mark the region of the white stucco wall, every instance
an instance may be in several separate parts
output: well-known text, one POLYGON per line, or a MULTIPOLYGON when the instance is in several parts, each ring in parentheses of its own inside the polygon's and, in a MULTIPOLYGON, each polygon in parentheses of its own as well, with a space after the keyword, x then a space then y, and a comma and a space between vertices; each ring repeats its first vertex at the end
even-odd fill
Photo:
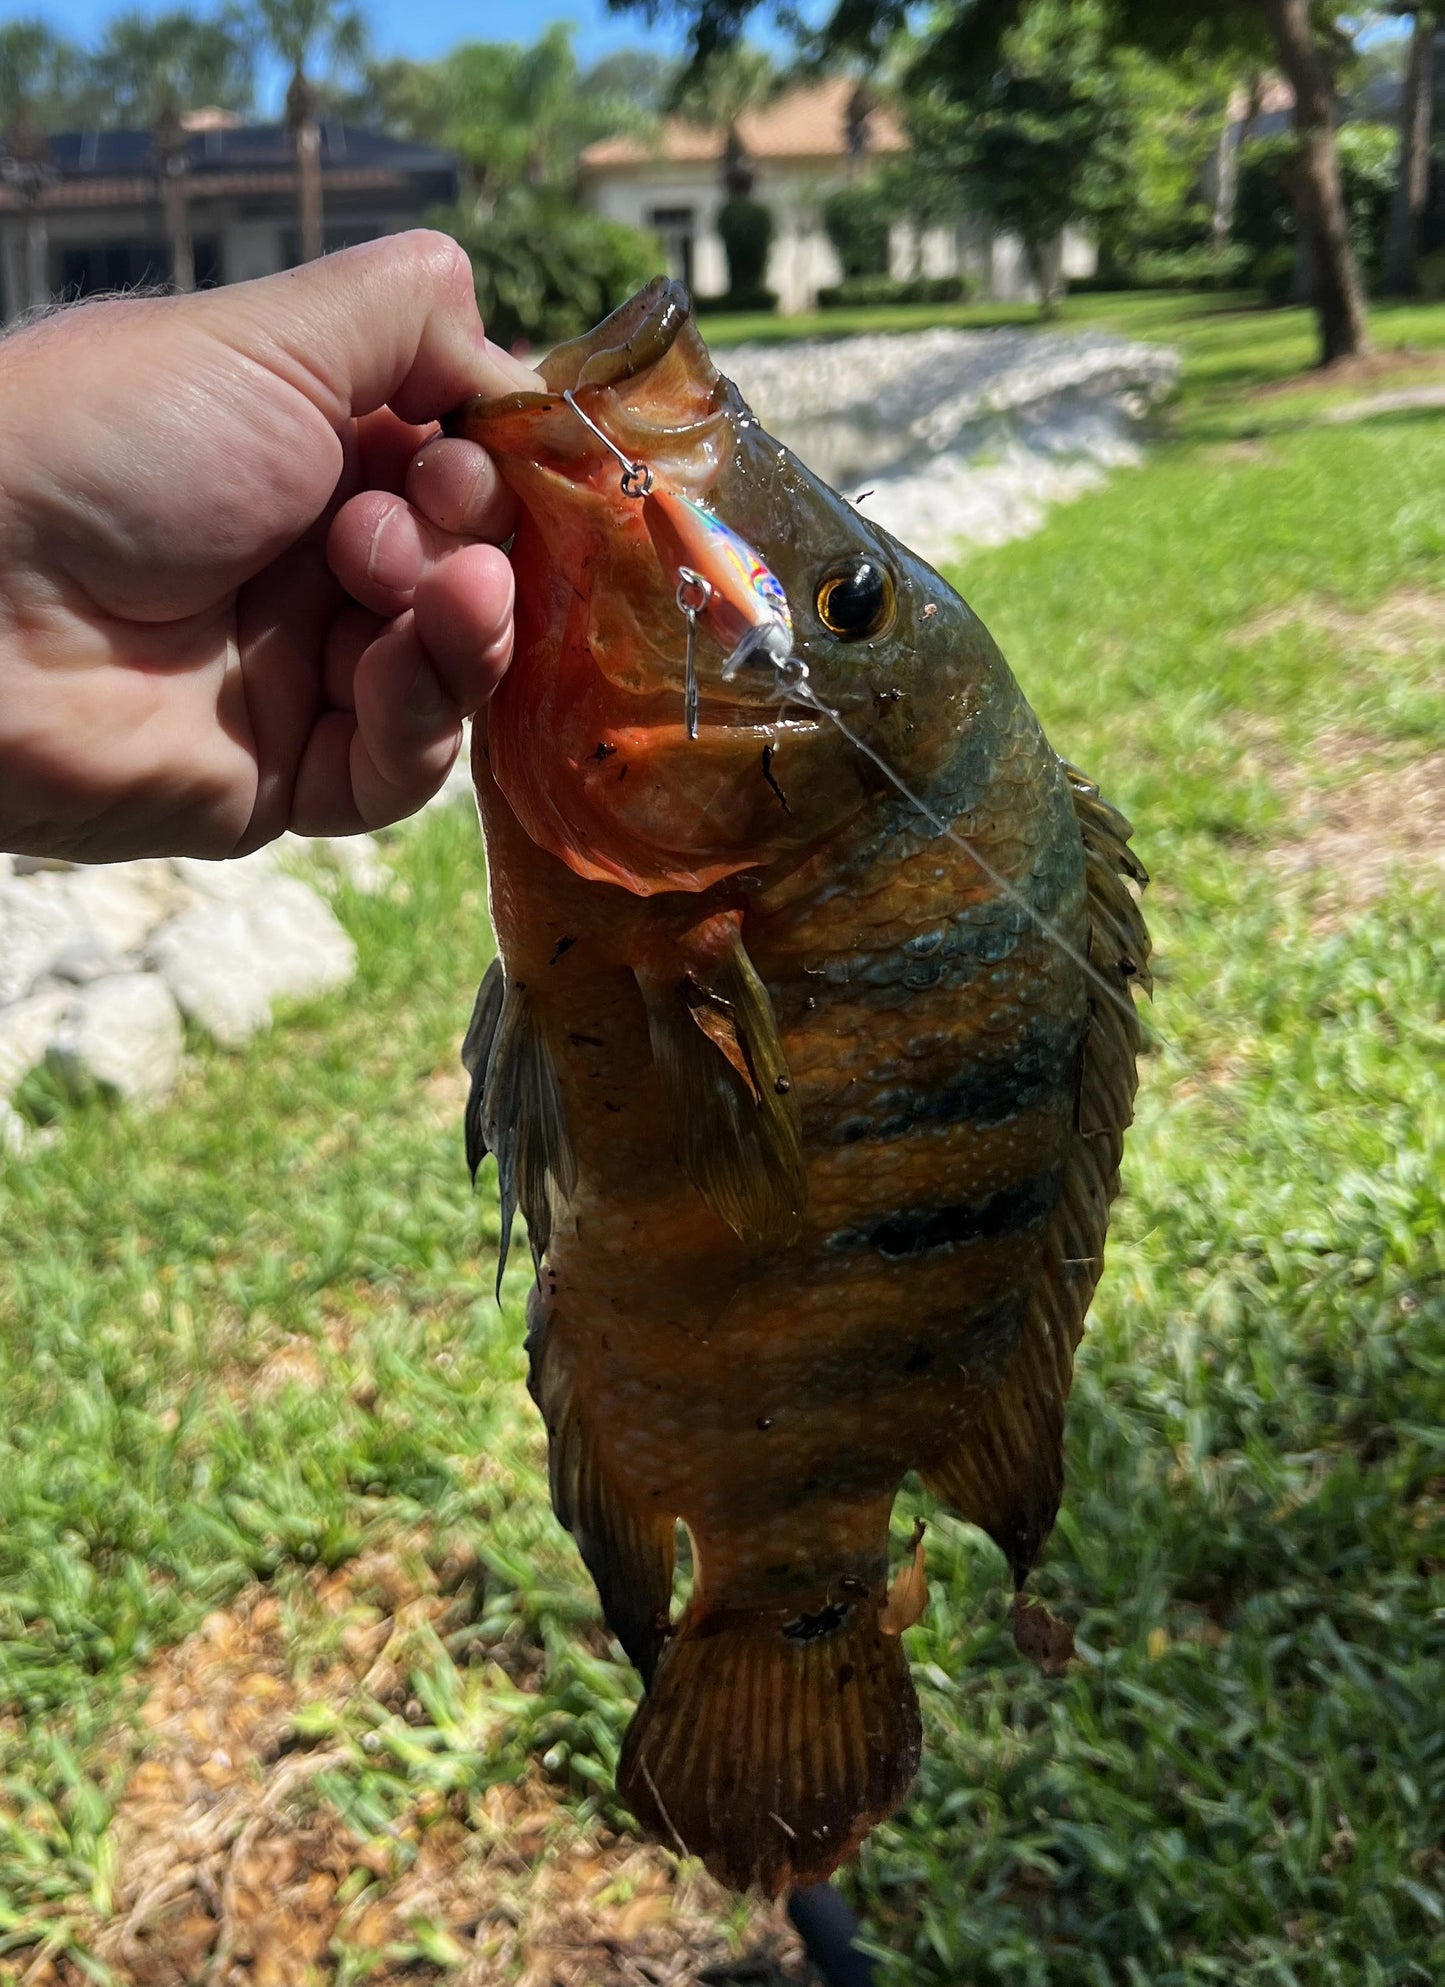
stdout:
MULTIPOLYGON (((784 315, 813 310, 818 290, 841 280, 840 264, 822 226, 822 205, 829 191, 847 180, 845 168, 805 162, 767 162, 757 171, 754 192, 774 213, 775 233, 768 269, 768 285, 777 292, 784 315)), ((694 216, 692 286, 701 297, 721 294, 727 287, 726 256, 716 230, 716 216, 723 199, 716 163, 680 164, 660 161, 592 174, 583 182, 582 197, 595 211, 638 228, 649 228, 654 211, 691 209, 694 216)), ((906 221, 893 228, 889 269, 895 277, 967 275, 973 295, 997 301, 1034 300, 1034 287, 1017 238, 991 234, 984 222, 924 230, 921 245, 906 221)), ((1092 275, 1098 261, 1093 243, 1074 229, 1067 229, 1060 242, 1063 272, 1071 278, 1092 275)), ((682 279, 688 274, 674 255, 667 272, 682 279)))
MULTIPOLYGON (((724 199, 716 163, 682 165, 660 162, 592 176, 584 183, 583 198, 596 212, 646 229, 655 210, 692 208, 695 218, 692 282, 699 296, 717 295, 727 288, 726 256, 716 230, 716 215, 724 199)), ((821 223, 822 200, 844 177, 841 171, 818 171, 803 163, 797 168, 769 163, 757 171, 753 196, 768 205, 774 215, 775 233, 767 273, 768 286, 776 291, 785 314, 811 310, 819 287, 838 281, 841 271, 821 223)), ((686 272, 674 261, 668 273, 682 278, 686 272)))

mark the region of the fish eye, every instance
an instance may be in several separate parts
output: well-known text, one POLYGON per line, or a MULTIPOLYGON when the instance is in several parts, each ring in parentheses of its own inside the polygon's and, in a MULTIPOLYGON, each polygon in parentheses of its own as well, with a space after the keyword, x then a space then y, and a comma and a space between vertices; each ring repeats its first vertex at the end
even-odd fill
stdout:
POLYGON ((892 625, 896 610, 896 587, 891 571, 874 557, 859 554, 834 564, 819 580, 815 595, 815 607, 820 621, 830 633, 848 642, 878 638, 892 625))

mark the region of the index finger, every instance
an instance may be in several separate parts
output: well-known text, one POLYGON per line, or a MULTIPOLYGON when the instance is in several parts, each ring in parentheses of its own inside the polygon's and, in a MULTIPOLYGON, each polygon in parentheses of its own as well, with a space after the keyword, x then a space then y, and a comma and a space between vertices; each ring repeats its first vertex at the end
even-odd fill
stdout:
POLYGON ((460 245, 445 234, 419 230, 361 245, 272 276, 199 295, 216 333, 292 385, 335 426, 389 405, 405 423, 428 423, 471 395, 538 389, 540 377, 486 338, 477 309, 471 263, 460 245))

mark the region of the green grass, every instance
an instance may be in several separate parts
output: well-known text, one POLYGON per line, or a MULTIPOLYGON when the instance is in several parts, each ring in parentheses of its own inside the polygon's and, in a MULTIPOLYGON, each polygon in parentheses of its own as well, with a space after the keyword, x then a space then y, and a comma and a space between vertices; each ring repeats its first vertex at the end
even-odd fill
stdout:
MULTIPOLYGON (((961 583, 999 638, 1059 748, 1096 775, 1136 820, 1161 968, 1151 1054, 1123 1201, 1071 1411, 1069 1497, 1035 1585, 1077 1625, 1083 1661, 1050 1683, 1012 1654, 1001 1561, 979 1536, 942 1519, 930 1529, 931 1611, 911 1637, 930 1741, 918 1792, 848 1879, 899 1987, 1427 1986, 1445 1977, 1445 1318, 1445 1044, 1441 902, 1400 880, 1379 904, 1326 915, 1319 884, 1265 860, 1297 831, 1290 795, 1341 788, 1352 766, 1416 760, 1445 737, 1445 647, 1331 633, 1314 609, 1362 617, 1395 591, 1445 587, 1445 416, 1315 426, 1310 397, 1248 395, 1308 359, 1304 314, 1220 312, 1216 303, 1151 297, 1076 300, 1066 322, 1107 321, 1184 341, 1190 372, 1155 459, 1054 518, 1036 539, 969 559, 961 583)), ((137 1670, 255 1576, 296 1602, 298 1673, 324 1652, 303 1605, 310 1569, 418 1535, 438 1561, 459 1541, 481 1556, 469 1622, 417 1640, 414 1717, 363 1698, 314 1722, 346 1755, 320 1789, 364 1837, 382 1838, 428 1789, 471 1818, 493 1782, 544 1769, 584 1812, 611 1811, 606 1784, 632 1685, 596 1635, 592 1593, 547 1511, 538 1426, 521 1387, 521 1266, 492 1301, 496 1230, 488 1184, 474 1202, 460 1160, 455 1048, 489 945, 476 837, 465 810, 429 821, 397 844, 405 900, 342 899, 362 960, 355 986, 233 1057, 199 1047, 183 1094, 157 1115, 65 1108, 58 1142, 0 1177, 0 1971, 41 1936, 79 1955, 122 1879, 108 1822, 131 1757, 137 1670), (278 1346, 305 1353, 306 1378, 273 1379, 278 1346)), ((1445 344, 1441 310, 1380 314, 1379 335, 1445 344)), ((447 1943, 420 1928, 414 1965, 446 1971, 447 1943)))

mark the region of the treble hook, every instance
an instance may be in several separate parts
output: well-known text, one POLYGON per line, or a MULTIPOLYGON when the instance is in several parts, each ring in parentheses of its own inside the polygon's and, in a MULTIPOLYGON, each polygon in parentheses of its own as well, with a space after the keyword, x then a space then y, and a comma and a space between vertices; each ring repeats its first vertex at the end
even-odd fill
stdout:
POLYGON ((696 623, 699 614, 705 612, 713 594, 712 585, 691 567, 679 567, 679 582, 676 593, 676 603, 687 624, 684 687, 684 720, 688 739, 695 740, 698 734, 699 698, 696 668, 696 623))
POLYGON ((641 499, 649 495, 653 486, 653 472, 646 463, 629 458, 579 405, 571 389, 564 389, 563 399, 582 422, 621 464, 624 472, 620 480, 621 493, 630 498, 641 499))

